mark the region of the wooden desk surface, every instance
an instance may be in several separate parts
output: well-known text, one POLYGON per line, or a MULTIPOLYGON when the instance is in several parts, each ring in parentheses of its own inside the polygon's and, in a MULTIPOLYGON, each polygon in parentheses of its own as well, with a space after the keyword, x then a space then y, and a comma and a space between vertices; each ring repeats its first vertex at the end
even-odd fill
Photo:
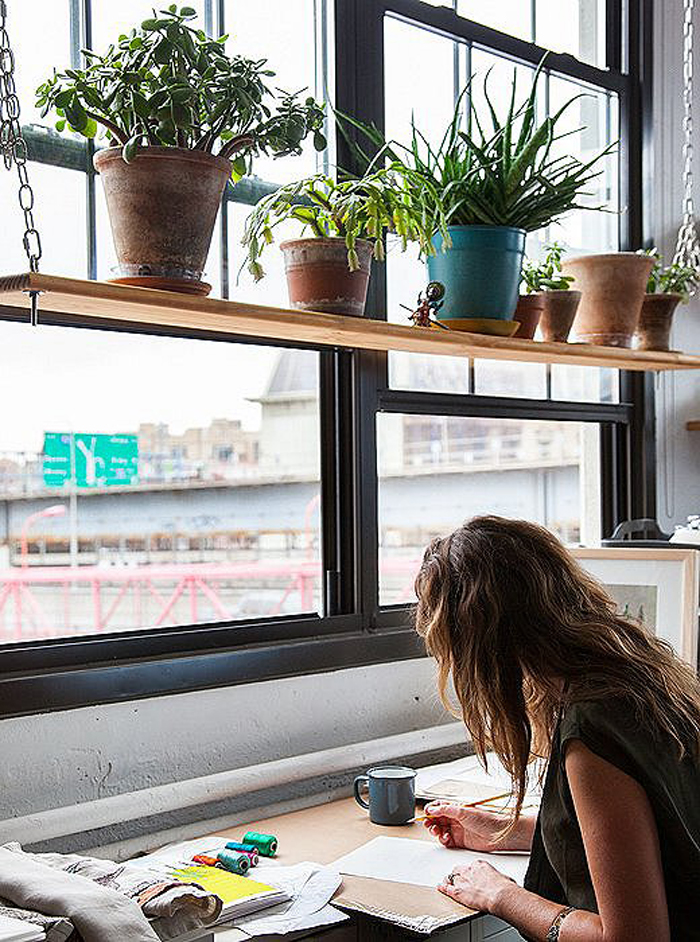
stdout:
MULTIPOLYGON (((384 827, 370 823, 367 813, 350 798, 279 816, 269 818, 217 833, 231 840, 240 840, 247 829, 277 835, 280 845, 277 858, 281 863, 292 864, 306 860, 329 864, 375 837, 383 835, 421 840, 433 840, 421 822, 399 827, 384 827)), ((425 919, 434 920, 440 927, 475 917, 475 913, 436 891, 426 887, 344 875, 342 884, 333 902, 342 908, 370 914, 393 913, 399 918, 390 921, 425 919)))

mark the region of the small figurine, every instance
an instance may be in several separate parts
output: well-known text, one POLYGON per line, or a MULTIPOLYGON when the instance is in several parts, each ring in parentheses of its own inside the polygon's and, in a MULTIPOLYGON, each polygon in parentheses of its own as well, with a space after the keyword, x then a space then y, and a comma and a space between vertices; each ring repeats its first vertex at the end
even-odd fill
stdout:
POLYGON ((401 307, 411 312, 409 318, 415 327, 438 327, 444 329, 449 329, 446 324, 434 319, 437 313, 443 305, 445 294, 445 287, 441 282, 433 281, 428 284, 424 292, 420 293, 417 300, 417 308, 413 310, 402 303, 401 307))

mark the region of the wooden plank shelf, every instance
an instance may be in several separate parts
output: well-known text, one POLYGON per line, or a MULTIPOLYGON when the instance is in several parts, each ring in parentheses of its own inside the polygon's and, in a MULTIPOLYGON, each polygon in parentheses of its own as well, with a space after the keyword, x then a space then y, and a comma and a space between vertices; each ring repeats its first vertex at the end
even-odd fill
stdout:
POLYGON ((700 419, 696 419, 694 420, 689 420, 686 424, 686 429, 689 431, 700 431, 700 419))
POLYGON ((603 367, 641 371, 700 369, 700 357, 677 352, 649 352, 574 343, 549 343, 460 332, 418 328, 369 319, 300 311, 148 289, 34 273, 0 276, 0 307, 15 317, 23 311, 29 316, 29 291, 40 292, 39 311, 60 316, 61 323, 91 326, 129 325, 167 327, 247 338, 326 346, 542 363, 603 367))

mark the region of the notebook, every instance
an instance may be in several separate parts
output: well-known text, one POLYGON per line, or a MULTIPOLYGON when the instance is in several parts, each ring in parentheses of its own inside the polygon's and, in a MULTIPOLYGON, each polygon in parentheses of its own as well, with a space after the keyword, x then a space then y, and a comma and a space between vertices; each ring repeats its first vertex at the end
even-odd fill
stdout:
POLYGON ((43 929, 25 921, 0 915, 0 942, 40 942, 46 938, 43 929))
POLYGON ((185 864, 179 867, 173 867, 170 871, 170 876, 185 882, 195 883, 220 898, 223 904, 220 921, 226 921, 254 913, 260 910, 290 901, 288 894, 281 890, 255 880, 249 876, 240 876, 218 868, 185 864))

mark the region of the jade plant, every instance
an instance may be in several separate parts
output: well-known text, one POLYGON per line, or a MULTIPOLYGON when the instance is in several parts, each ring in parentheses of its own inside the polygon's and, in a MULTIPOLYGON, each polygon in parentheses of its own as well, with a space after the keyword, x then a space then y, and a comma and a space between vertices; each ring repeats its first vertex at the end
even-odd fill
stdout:
POLYGON ((316 174, 281 187, 258 203, 247 219, 242 242, 247 250, 248 268, 257 281, 265 275, 259 259, 266 246, 274 241, 274 229, 291 219, 300 224, 301 234, 321 238, 343 238, 347 246, 349 270, 356 271, 359 265, 356 247, 358 238, 373 241, 375 259, 382 261, 384 257, 384 237, 387 232, 396 233, 404 250, 408 243, 416 241, 426 250, 424 230, 411 205, 405 203, 401 183, 392 171, 381 168, 360 177, 346 177, 339 181, 325 174, 316 174))
POLYGON ((537 89, 543 66, 540 62, 525 100, 518 104, 517 75, 514 71, 507 111, 500 115, 489 93, 489 74, 483 81, 484 108, 477 106, 470 82, 459 97, 453 115, 440 142, 434 146, 413 121, 410 141, 406 144, 388 141, 376 127, 364 124, 347 115, 340 116, 356 158, 373 166, 385 164, 393 168, 403 180, 406 197, 423 221, 424 237, 441 233, 446 247, 450 245, 448 226, 485 225, 516 227, 529 232, 545 227, 573 209, 587 208, 578 201, 587 185, 600 174, 593 168, 615 145, 611 146, 585 162, 570 154, 554 155, 557 143, 572 132, 557 132, 561 117, 582 95, 574 96, 553 114, 537 122, 537 89), (370 144, 373 156, 352 140, 347 127, 360 131, 370 144))
POLYGON ((575 279, 573 275, 562 275, 561 266, 563 248, 559 243, 554 242, 546 247, 546 253, 544 259, 538 262, 527 259, 522 270, 522 277, 528 294, 551 290, 568 290, 575 279))
POLYGON ((680 294, 684 303, 687 303, 691 295, 700 281, 700 272, 693 268, 682 265, 674 260, 670 265, 664 266, 661 255, 655 247, 641 253, 651 256, 655 262, 650 274, 646 290, 648 294, 680 294))
POLYGON ((119 36, 103 55, 83 49, 84 66, 55 73, 37 89, 37 105, 45 116, 51 109, 58 115, 57 130, 69 129, 93 139, 101 128, 109 144, 122 146, 124 159, 130 162, 139 146, 175 146, 213 153, 232 159, 234 179, 250 171, 251 158, 264 153, 277 157, 300 153, 302 143, 310 134, 317 150, 325 149, 323 108, 311 97, 269 88, 275 73, 269 69, 266 60, 228 54, 225 47, 227 35, 214 40, 192 24, 197 12, 192 7, 172 5, 142 22, 141 26, 119 36))

